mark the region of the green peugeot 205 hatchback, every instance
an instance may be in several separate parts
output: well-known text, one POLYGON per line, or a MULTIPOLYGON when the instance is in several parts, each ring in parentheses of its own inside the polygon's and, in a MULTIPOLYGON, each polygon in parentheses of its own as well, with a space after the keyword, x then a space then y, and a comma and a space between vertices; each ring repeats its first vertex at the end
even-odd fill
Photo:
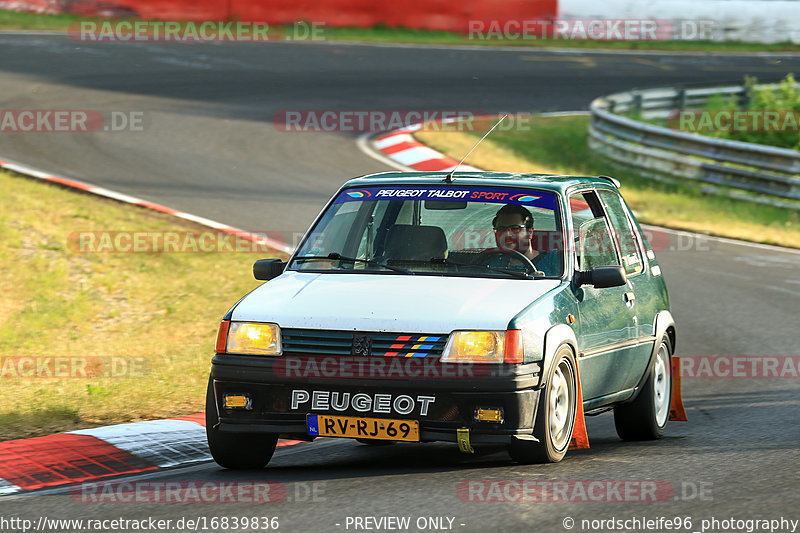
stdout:
POLYGON ((320 437, 353 438, 365 443, 448 441, 468 453, 474 444, 505 444, 513 460, 524 463, 560 461, 568 450, 581 409, 588 413, 612 410, 618 435, 625 440, 658 439, 668 423, 672 389, 670 372, 676 332, 664 280, 652 248, 612 178, 463 171, 454 175, 441 172, 388 172, 351 179, 331 198, 287 262, 267 258, 253 265, 256 279, 267 281, 240 300, 223 317, 208 385, 206 410, 208 442, 215 461, 227 468, 261 468, 269 462, 279 438, 310 440, 320 437))

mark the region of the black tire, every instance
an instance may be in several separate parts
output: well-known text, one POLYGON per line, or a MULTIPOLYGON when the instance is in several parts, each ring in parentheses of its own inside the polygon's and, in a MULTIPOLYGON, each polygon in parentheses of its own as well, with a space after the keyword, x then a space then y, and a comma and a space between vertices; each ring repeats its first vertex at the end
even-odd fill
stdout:
POLYGON ((559 462, 567 452, 571 441, 577 409, 577 378, 575 357, 570 347, 563 345, 556 353, 554 362, 549 371, 540 394, 534 427, 534 436, 538 441, 514 439, 509 446, 509 453, 512 459, 523 464, 559 462))
POLYGON ((660 342, 656 358, 648 371, 648 376, 641 391, 633 402, 620 405, 614 408, 614 417, 617 434, 622 439, 626 441, 632 441, 653 440, 661 438, 664 434, 669 417, 672 387, 671 378, 671 359, 672 349, 669 337, 664 337, 660 342))
POLYGON ((212 379, 209 378, 206 400, 206 409, 205 413, 207 440, 212 457, 218 465, 230 469, 259 469, 264 468, 273 455, 277 444, 278 436, 273 434, 231 433, 222 433, 214 427, 218 424, 218 417, 212 379))

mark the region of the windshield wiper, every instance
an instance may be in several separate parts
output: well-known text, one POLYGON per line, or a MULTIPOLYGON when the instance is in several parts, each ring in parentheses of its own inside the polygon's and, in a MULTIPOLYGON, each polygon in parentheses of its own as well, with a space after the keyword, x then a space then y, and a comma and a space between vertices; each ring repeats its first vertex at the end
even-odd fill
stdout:
POLYGON ((333 251, 326 256, 303 256, 295 257, 294 260, 336 260, 355 263, 363 263, 372 266, 377 266, 408 275, 414 275, 416 274, 412 271, 398 267, 391 266, 374 261, 366 259, 346 257, 333 251))
POLYGON ((494 272, 502 273, 514 276, 523 279, 537 279, 537 277, 521 271, 498 268, 479 264, 473 264, 454 261, 444 258, 432 258, 430 262, 433 264, 447 264, 451 265, 482 269, 494 272))

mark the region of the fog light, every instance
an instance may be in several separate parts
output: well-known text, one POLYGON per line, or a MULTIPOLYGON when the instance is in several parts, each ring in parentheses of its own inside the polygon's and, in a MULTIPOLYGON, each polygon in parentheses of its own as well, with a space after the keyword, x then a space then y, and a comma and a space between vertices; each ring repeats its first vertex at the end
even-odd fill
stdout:
POLYGON ((223 400, 223 407, 226 409, 239 409, 252 410, 252 400, 248 395, 244 394, 225 394, 223 400))
POLYGON ((504 419, 503 416, 503 409, 477 408, 475 411, 475 420, 480 421, 502 423, 504 419))

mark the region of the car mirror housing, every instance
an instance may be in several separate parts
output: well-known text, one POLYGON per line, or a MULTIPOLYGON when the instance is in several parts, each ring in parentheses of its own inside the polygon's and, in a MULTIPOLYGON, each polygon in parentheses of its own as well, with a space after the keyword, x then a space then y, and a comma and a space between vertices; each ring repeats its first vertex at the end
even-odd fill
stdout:
POLYGON ((256 280, 269 281, 279 276, 284 270, 287 264, 279 259, 260 259, 255 262, 253 266, 253 274, 256 280))
POLYGON ((574 279, 578 286, 585 285, 592 285, 596 288, 605 288, 621 286, 627 284, 627 277, 624 269, 620 266, 595 266, 589 271, 576 271, 574 279))

